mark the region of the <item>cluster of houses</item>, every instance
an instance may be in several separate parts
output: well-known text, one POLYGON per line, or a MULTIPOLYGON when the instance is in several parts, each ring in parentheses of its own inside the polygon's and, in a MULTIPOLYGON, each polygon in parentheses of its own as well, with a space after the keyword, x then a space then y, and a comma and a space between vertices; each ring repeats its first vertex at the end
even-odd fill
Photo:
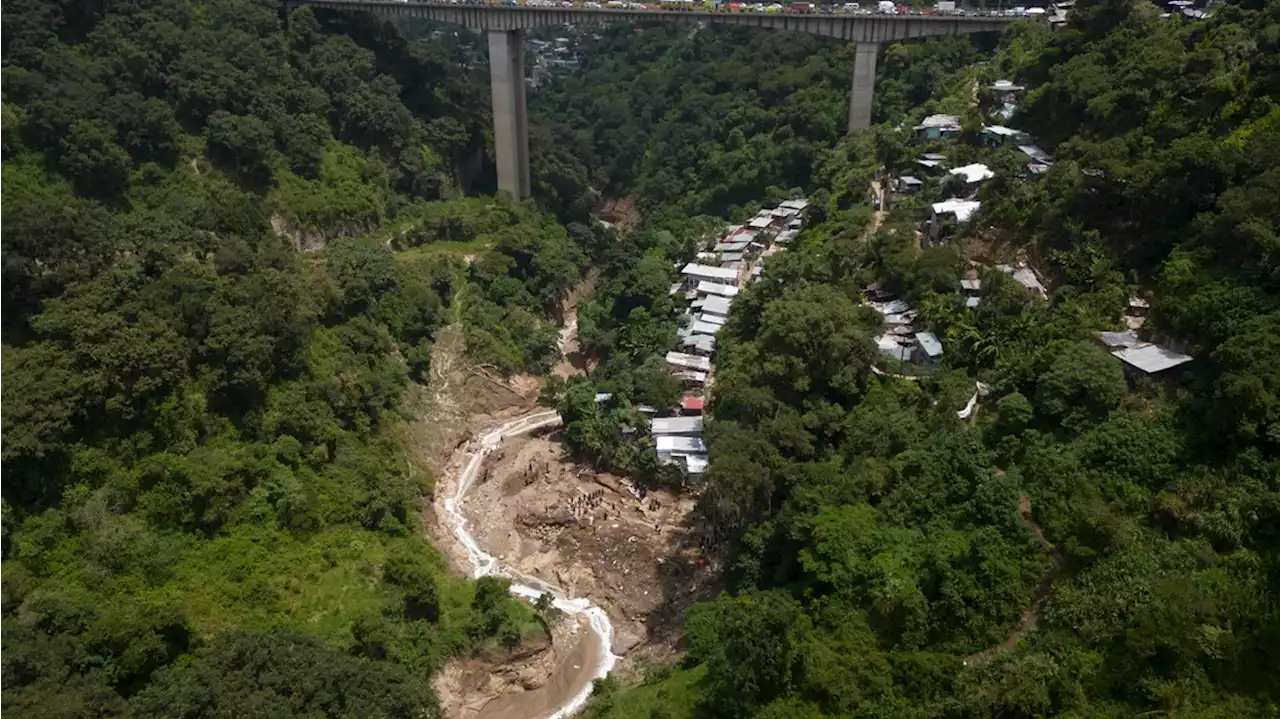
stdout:
MULTIPOLYGON (((1152 378, 1164 383, 1171 383, 1175 377, 1174 369, 1192 361, 1193 357, 1170 346, 1142 339, 1138 334, 1146 320, 1146 313, 1150 306, 1147 300, 1135 296, 1130 298, 1123 319, 1127 329, 1123 331, 1102 331, 1094 333, 1097 341, 1124 365, 1126 378, 1132 382, 1141 377, 1152 378)), ((884 329, 875 339, 881 354, 905 364, 927 367, 938 364, 943 356, 943 345, 934 333, 918 331, 912 324, 917 314, 904 300, 896 299, 873 284, 862 289, 869 303, 884 318, 884 329)), ((996 265, 998 269, 1032 292, 1047 296, 1047 289, 1032 267, 1024 263, 1014 265, 996 265)), ((969 309, 976 309, 981 303, 982 280, 973 276, 960 280, 960 293, 969 309)))
POLYGON ((1146 314, 1150 307, 1149 302, 1141 297, 1134 296, 1129 298, 1123 320, 1126 326, 1124 331, 1104 331, 1095 333, 1098 342, 1115 357, 1124 363, 1126 377, 1132 380, 1139 377, 1151 377, 1163 382, 1171 381, 1174 375, 1171 370, 1192 361, 1193 357, 1169 346, 1144 340, 1138 335, 1146 321, 1146 314))
MULTIPOLYGON (((922 191, 928 183, 942 184, 954 178, 961 178, 955 196, 930 204, 921 233, 927 244, 942 242, 955 228, 966 227, 982 206, 976 198, 981 185, 997 175, 987 164, 975 163, 952 167, 946 154, 933 152, 922 154, 913 161, 913 170, 894 178, 889 184, 888 202, 893 204, 922 191)), ((1034 139, 1025 132, 999 124, 985 124, 981 131, 983 144, 989 147, 1013 147, 1027 157, 1023 176, 1035 176, 1048 172, 1053 162, 1052 157, 1036 145, 1034 139)), ((961 132, 961 118, 957 115, 933 114, 912 128, 915 138, 922 141, 940 141, 956 138, 961 132)), ((999 80, 984 89, 985 97, 994 114, 1006 119, 1013 116, 1019 98, 1026 88, 1006 80, 999 80)))
POLYGON ((904 300, 895 298, 890 294, 880 289, 879 285, 870 285, 863 290, 869 305, 882 315, 885 327, 875 340, 880 353, 899 362, 928 366, 937 365, 942 359, 944 351, 942 343, 933 332, 917 331, 913 324, 917 312, 904 300))
POLYGON ((765 258, 783 249, 802 229, 808 204, 806 199, 784 201, 775 208, 762 210, 745 225, 730 226, 698 253, 696 260, 681 268, 682 280, 671 288, 671 294, 684 296, 689 302, 686 325, 679 331, 680 347, 666 354, 665 360, 671 372, 680 379, 686 391, 681 403, 681 417, 653 418, 650 428, 659 462, 679 466, 691 477, 706 471, 707 455, 702 439, 702 413, 705 407, 705 394, 712 381, 713 370, 712 361, 718 331, 726 324, 733 301, 743 287, 761 277, 765 258))
POLYGON ((532 39, 528 42, 532 58, 528 81, 530 86, 536 89, 547 82, 554 75, 575 71, 581 67, 581 58, 573 39, 561 36, 550 40, 532 39))

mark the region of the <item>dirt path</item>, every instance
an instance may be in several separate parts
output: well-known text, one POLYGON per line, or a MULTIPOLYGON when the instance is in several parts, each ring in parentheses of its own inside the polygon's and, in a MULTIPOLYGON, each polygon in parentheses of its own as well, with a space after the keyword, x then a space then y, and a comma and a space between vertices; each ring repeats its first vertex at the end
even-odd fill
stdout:
POLYGON ((584 279, 567 297, 564 305, 562 327, 558 336, 558 345, 562 358, 552 371, 553 375, 565 378, 586 372, 592 364, 581 352, 578 337, 578 319, 577 308, 580 301, 593 293, 600 274, 598 268, 592 268, 584 279))
MULTIPOLYGON (((1055 547, 1051 546, 1051 563, 1042 575, 1032 593, 1030 602, 1024 610, 1017 627, 996 645, 980 652, 969 655, 964 660, 964 665, 971 668, 983 666, 1002 654, 1013 649, 1025 637, 1037 628, 1042 610, 1051 592, 1052 583, 1062 569, 1062 557, 1055 547)), ((1038 538, 1044 539, 1043 530, 1033 517, 1030 498, 1024 493, 1020 498, 1019 507, 1019 514, 1032 528, 1033 534, 1038 538)))
POLYGON ((885 207, 886 194, 880 180, 872 180, 872 187, 873 195, 880 200, 879 210, 875 210, 871 220, 863 231, 861 239, 862 242, 867 242, 882 225, 888 213, 885 207))

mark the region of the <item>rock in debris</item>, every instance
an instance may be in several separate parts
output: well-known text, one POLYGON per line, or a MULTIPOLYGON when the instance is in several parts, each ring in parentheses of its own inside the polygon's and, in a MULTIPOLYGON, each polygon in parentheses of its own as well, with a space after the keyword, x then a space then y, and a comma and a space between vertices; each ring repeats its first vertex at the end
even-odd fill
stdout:
POLYGON ((620 656, 624 655, 633 649, 644 641, 643 633, 635 631, 631 628, 626 626, 615 626, 611 649, 614 654, 620 656))

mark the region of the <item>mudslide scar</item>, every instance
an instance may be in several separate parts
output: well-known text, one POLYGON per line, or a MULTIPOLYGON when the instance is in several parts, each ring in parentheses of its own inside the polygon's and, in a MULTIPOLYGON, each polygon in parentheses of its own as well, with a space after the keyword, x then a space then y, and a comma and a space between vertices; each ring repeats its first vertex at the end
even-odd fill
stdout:
MULTIPOLYGON (((530 413, 494 428, 458 449, 462 453, 469 453, 469 459, 460 474, 454 496, 444 501, 446 516, 456 538, 465 550, 473 578, 493 575, 512 579, 511 593, 533 602, 544 593, 552 595, 554 607, 566 614, 586 618, 598 647, 583 646, 593 638, 585 636, 571 656, 581 662, 590 662, 593 666, 564 661, 547 686, 560 695, 553 698, 541 696, 528 707, 529 714, 520 711, 500 712, 505 715, 565 719, 583 707, 592 691, 592 680, 606 676, 612 669, 617 658, 612 652, 613 626, 605 611, 584 598, 573 598, 559 587, 505 565, 482 548, 467 528, 467 521, 462 511, 462 502, 475 481, 485 457, 500 446, 504 439, 559 424, 562 420, 554 410, 530 413)), ((514 695, 509 701, 519 701, 514 695)))

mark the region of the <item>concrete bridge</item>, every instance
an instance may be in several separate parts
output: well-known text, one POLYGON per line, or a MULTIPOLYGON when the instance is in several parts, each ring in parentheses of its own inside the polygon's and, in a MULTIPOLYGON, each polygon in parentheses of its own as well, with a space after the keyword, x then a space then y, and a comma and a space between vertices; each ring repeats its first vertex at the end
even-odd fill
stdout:
POLYGON ((749 26, 805 33, 856 43, 848 125, 849 133, 867 129, 870 125, 877 54, 880 44, 921 37, 998 31, 1015 19, 993 16, 814 14, 635 9, 466 4, 435 2, 397 2, 393 0, 282 0, 286 13, 303 4, 332 10, 367 11, 390 17, 418 18, 463 26, 488 33, 498 187, 520 199, 531 195, 528 144, 524 57, 522 40, 523 30, 552 25, 660 22, 749 26))

